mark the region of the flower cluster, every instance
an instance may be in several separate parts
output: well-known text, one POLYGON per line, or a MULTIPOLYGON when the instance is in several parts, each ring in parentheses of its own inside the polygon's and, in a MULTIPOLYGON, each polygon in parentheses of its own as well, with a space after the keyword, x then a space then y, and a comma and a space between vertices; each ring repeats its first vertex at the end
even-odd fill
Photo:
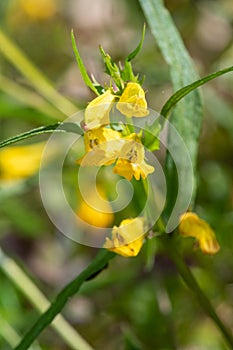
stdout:
MULTIPOLYGON (((113 172, 125 178, 130 181, 134 178, 137 180, 146 179, 148 175, 154 172, 154 167, 146 163, 144 145, 149 145, 149 149, 153 151, 159 148, 159 144, 153 134, 153 140, 149 132, 144 131, 144 135, 135 133, 130 118, 137 118, 146 117, 149 113, 144 91, 142 87, 142 82, 133 72, 130 61, 134 58, 141 48, 144 36, 144 31, 142 39, 137 48, 126 58, 124 66, 118 66, 112 60, 110 56, 104 52, 103 47, 99 47, 105 64, 106 72, 111 78, 111 82, 110 87, 106 88, 102 86, 93 78, 94 83, 88 78, 77 49, 76 55, 80 70, 87 84, 98 96, 90 102, 85 110, 82 126, 84 134, 85 155, 76 162, 81 166, 108 166, 114 164, 113 172), (115 122, 111 123, 111 113, 115 108, 120 112, 129 123, 119 122, 115 122)), ((147 222, 145 218, 140 217, 123 220, 119 226, 114 226, 112 231, 111 238, 107 238, 104 247, 116 253, 126 257, 136 256, 139 252, 144 242, 147 222)), ((196 238, 198 245, 204 254, 216 254, 220 248, 213 231, 206 222, 193 213, 186 213, 180 217, 179 232, 181 236, 188 236, 196 238)), ((158 133, 160 130, 160 125, 158 125, 158 133)))
MULTIPOLYGON (((81 125, 84 131, 84 140, 85 152, 84 156, 77 160, 77 164, 83 167, 92 166, 105 166, 114 165, 113 170, 114 173, 125 178, 130 181, 134 178, 138 181, 141 179, 146 179, 148 175, 154 172, 154 167, 146 163, 145 150, 143 143, 144 139, 142 133, 135 133, 130 117, 140 118, 145 117, 149 114, 144 91, 142 87, 142 82, 139 77, 134 75, 130 62, 140 50, 144 35, 144 30, 142 40, 138 46, 126 59, 123 67, 113 62, 110 56, 100 47, 101 54, 104 61, 107 74, 111 77, 111 82, 109 87, 103 87, 93 78, 94 83, 88 78, 83 64, 77 48, 75 50, 78 64, 82 75, 87 84, 98 96, 89 103, 84 113, 84 119, 81 125), (122 117, 120 122, 111 121, 111 114, 116 109, 121 113, 122 117)), ((144 240, 145 218, 124 219, 119 227, 114 226, 112 232, 112 237, 106 239, 105 248, 113 251, 124 256, 136 256, 139 252, 142 246, 144 240)), ((82 213, 86 215, 86 206, 82 213)))
POLYGON ((137 181, 141 178, 145 179, 147 175, 153 172, 154 168, 145 162, 145 151, 139 135, 133 132, 127 132, 127 126, 122 125, 122 130, 118 131, 111 128, 110 119, 109 115, 114 102, 118 99, 116 108, 128 117, 144 117, 148 114, 147 105, 144 92, 139 83, 128 82, 121 96, 115 95, 109 89, 89 103, 85 111, 83 124, 84 132, 85 156, 78 160, 78 164, 82 166, 96 166, 109 165, 115 163, 113 172, 130 180, 134 177, 137 181))

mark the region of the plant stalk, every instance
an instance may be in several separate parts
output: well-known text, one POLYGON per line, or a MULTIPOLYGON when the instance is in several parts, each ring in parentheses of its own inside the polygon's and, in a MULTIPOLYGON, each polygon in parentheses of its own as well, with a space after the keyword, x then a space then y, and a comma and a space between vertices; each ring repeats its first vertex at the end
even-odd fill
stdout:
POLYGON ((230 348, 228 349, 233 349, 233 337, 230 330, 225 326, 217 314, 209 300, 203 292, 200 287, 192 273, 176 249, 173 243, 171 238, 163 236, 160 236, 163 250, 167 253, 168 257, 173 261, 176 266, 178 271, 188 288, 192 290, 202 308, 210 318, 211 318, 222 334, 230 348))
MULTIPOLYGON (((17 287, 30 301, 40 313, 44 313, 46 309, 47 309, 51 306, 49 301, 15 261, 10 258, 0 250, 0 268, 17 287)), ((59 311, 53 316, 50 312, 50 318, 54 319, 51 324, 54 329, 73 350, 94 350, 64 318, 63 316, 59 315, 54 320, 55 316, 59 313, 59 311)), ((30 341, 24 341, 22 347, 19 349, 28 349, 36 337, 30 341)), ((14 338, 18 340, 17 343, 19 343, 19 336, 14 338)), ((12 331, 8 326, 7 330, 9 335, 10 329, 12 331)), ((13 346, 16 346, 15 341, 13 346)))

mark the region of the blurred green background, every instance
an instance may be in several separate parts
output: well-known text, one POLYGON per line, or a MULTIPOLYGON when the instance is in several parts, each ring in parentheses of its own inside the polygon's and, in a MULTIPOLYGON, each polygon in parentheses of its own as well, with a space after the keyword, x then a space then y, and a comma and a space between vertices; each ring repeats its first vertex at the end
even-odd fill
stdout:
MULTIPOLYGON (((207 318, 192 295, 183 284, 171 262, 164 256, 157 254, 152 269, 146 268, 147 254, 146 244, 139 256, 131 259, 117 257, 102 274, 84 285, 80 294, 70 300, 63 312, 66 318, 95 349, 158 350, 176 349, 191 350, 226 349, 222 339, 212 322, 207 318)), ((94 97, 82 81, 72 50, 70 36, 71 27, 75 31, 80 51, 87 68, 101 83, 108 82, 98 48, 100 43, 115 61, 121 60, 137 46, 145 19, 137 1, 111 0, 11 0, 0 2, 0 18, 1 28, 28 56, 33 63, 50 79, 57 90, 81 109, 94 97)), ((233 74, 228 74, 203 86, 202 91, 205 111, 198 160, 198 190, 195 211, 208 221, 215 231, 221 246, 220 252, 214 257, 204 256, 197 250, 193 250, 193 239, 180 240, 180 249, 195 275, 220 316, 229 327, 233 330, 233 261, 232 257, 233 239, 233 74)), ((48 218, 41 202, 37 175, 5 185, 3 169, 0 168, 0 244, 3 250, 17 261, 32 277, 49 298, 53 298, 60 289, 83 269, 96 253, 96 249, 76 244, 59 233, 48 218)), ((176 24, 201 76, 231 65, 233 56, 233 0, 166 0, 166 4, 176 24)), ((42 108, 47 104, 43 98, 37 100, 37 93, 26 78, 2 55, 0 50, 0 136, 1 140, 32 128, 52 123, 66 117, 54 107, 54 115, 42 108)), ((172 92, 168 67, 163 60, 148 27, 143 49, 134 62, 134 71, 146 75, 145 86, 149 107, 159 111, 172 92)), ((22 335, 37 317, 37 313, 27 300, 14 286, 4 273, 0 270, 0 318, 7 320, 22 335)), ((43 350, 64 350, 70 348, 48 328, 40 338, 43 350)), ((65 175, 72 185, 75 177, 75 156, 65 167, 65 175)), ((11 348, 0 333, 0 349, 7 350, 11 348)), ((47 140, 47 136, 33 138, 30 143, 47 140)))

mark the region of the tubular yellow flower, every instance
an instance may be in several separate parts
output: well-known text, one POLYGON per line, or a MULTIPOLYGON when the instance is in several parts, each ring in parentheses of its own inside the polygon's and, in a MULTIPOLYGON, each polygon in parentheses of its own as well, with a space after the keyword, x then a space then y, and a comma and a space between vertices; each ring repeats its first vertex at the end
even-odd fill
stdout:
POLYGON ((114 226, 112 232, 112 239, 107 238, 103 247, 107 249, 125 257, 130 257, 137 256, 142 247, 145 235, 144 228, 144 218, 135 218, 133 219, 127 219, 122 221, 119 227, 114 226))
POLYGON ((101 187, 97 185, 97 191, 101 197, 102 198, 97 198, 93 196, 93 192, 88 193, 88 198, 93 205, 93 206, 89 205, 83 198, 81 201, 81 203, 77 211, 77 216, 85 222, 93 226, 102 227, 102 228, 106 227, 110 227, 112 225, 114 218, 114 216, 111 205, 107 202, 107 198, 105 193, 101 187))
POLYGON ((17 180, 25 178, 33 175, 39 170, 42 153, 46 142, 40 142, 40 143, 22 146, 11 147, 0 150, 0 179, 5 180, 17 180))
POLYGON ((144 117, 146 116, 150 113, 147 109, 147 102, 145 98, 145 93, 140 84, 131 82, 129 82, 126 87, 121 96, 116 106, 117 109, 124 115, 128 117, 144 117))
POLYGON ((186 213, 184 214, 180 217, 179 232, 182 236, 191 237, 197 238, 198 244, 203 253, 208 254, 214 254, 218 252, 220 248, 219 244, 215 236, 214 232, 211 228, 208 223, 198 217, 198 215, 190 212, 191 213, 186 213))
POLYGON ((76 162, 82 166, 95 166, 108 165, 114 163, 118 156, 119 150, 121 147, 121 133, 106 127, 99 127, 99 128, 87 131, 84 135, 84 142, 86 155, 76 162))
POLYGON ((84 115, 84 119, 85 127, 88 129, 100 128, 99 127, 104 125, 109 124, 109 113, 111 109, 115 99, 115 94, 114 96, 111 92, 109 88, 105 93, 97 97, 89 103, 85 111, 84 115))
POLYGON ((120 151, 119 157, 113 170, 115 173, 124 177, 130 181, 134 175, 136 180, 139 180, 141 176, 144 180, 150 173, 153 173, 154 167, 147 164, 144 160, 145 154, 144 147, 138 139, 136 134, 131 134, 128 139, 124 139, 124 144, 120 151))

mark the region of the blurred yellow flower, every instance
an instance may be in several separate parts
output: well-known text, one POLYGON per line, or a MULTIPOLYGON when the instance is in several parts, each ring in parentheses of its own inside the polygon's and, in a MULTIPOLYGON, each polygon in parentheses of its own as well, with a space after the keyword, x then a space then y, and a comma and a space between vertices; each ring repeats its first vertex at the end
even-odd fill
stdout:
POLYGON ((93 191, 87 194, 88 199, 92 205, 89 205, 82 197, 81 203, 78 208, 77 213, 78 217, 87 223, 93 226, 102 227, 110 227, 112 224, 114 219, 114 215, 110 204, 107 200, 107 196, 101 187, 97 186, 96 190, 97 190, 99 197, 93 194, 93 191))
POLYGON ((124 139, 124 143, 120 151, 119 156, 113 171, 115 173, 124 177, 130 181, 134 176, 136 180, 139 180, 141 176, 144 180, 150 173, 153 173, 154 167, 147 164, 144 159, 145 157, 145 153, 144 148, 136 134, 132 134, 128 136, 130 137, 124 139))
POLYGON ((189 212, 184 214, 180 217, 179 232, 182 236, 191 237, 197 238, 198 244, 203 253, 208 254, 214 254, 218 252, 220 248, 219 244, 215 236, 214 232, 211 228, 208 223, 198 217, 198 215, 194 213, 189 212))
POLYGON ((84 135, 84 142, 86 154, 80 159, 76 162, 82 166, 95 166, 108 165, 114 163, 118 156, 119 150, 121 147, 121 133, 110 128, 104 127, 100 127, 96 129, 88 130, 84 135))
POLYGON ((121 96, 116 106, 117 109, 124 115, 128 117, 142 117, 146 116, 150 113, 147 109, 147 102, 145 98, 145 93, 140 84, 131 82, 129 82, 126 87, 121 96))
POLYGON ((144 224, 144 218, 135 218, 133 219, 126 219, 122 221, 119 227, 114 226, 112 232, 112 239, 107 238, 103 247, 107 249, 125 257, 130 257, 137 256, 143 244, 145 235, 144 224))
POLYGON ((20 4, 25 13, 31 20, 31 21, 42 20, 50 19, 51 18, 55 15, 56 11, 56 1, 54 0, 20 0, 20 4))
POLYGON ((17 180, 25 178, 33 175, 39 170, 40 166, 41 159, 42 153, 46 142, 41 142, 35 144, 20 146, 8 147, 0 150, 0 179, 9 181, 10 180, 17 180))
POLYGON ((89 103, 86 109, 85 108, 84 119, 85 127, 87 130, 90 129, 99 128, 99 127, 104 125, 109 124, 110 120, 109 119, 109 113, 111 109, 115 99, 115 94, 114 96, 111 92, 109 88, 105 93, 97 97, 89 103))

